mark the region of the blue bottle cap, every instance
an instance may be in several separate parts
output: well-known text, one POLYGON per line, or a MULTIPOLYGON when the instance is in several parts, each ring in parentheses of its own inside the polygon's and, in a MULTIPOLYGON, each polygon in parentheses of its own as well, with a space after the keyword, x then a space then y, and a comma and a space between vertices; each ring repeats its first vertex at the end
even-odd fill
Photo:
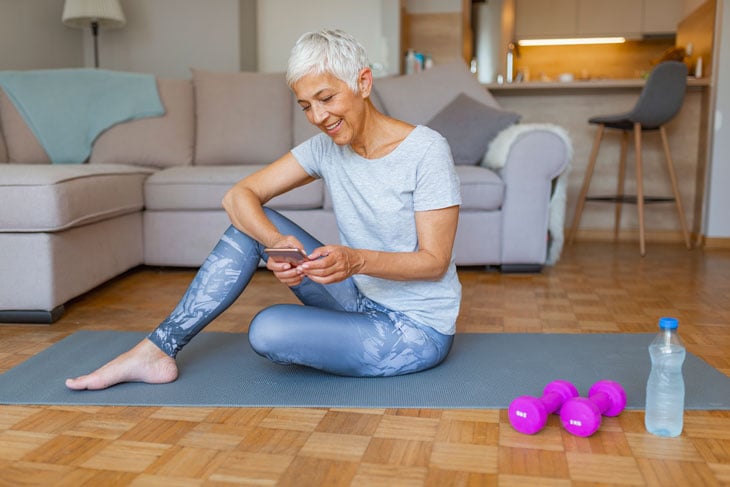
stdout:
POLYGON ((661 317, 659 320, 659 325, 660 329, 677 329, 678 327, 678 322, 677 318, 671 317, 661 317))

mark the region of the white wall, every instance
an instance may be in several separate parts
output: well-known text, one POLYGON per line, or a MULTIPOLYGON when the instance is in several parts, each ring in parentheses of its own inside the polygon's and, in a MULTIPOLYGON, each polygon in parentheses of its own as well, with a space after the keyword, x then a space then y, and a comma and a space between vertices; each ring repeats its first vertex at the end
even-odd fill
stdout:
MULTIPOLYGON (((99 37, 100 67, 110 69, 150 73, 164 77, 190 77, 189 67, 225 71, 238 71, 240 66, 239 18, 239 0, 122 0, 122 6, 128 23, 124 28, 115 30, 102 30, 99 37)), ((84 41, 84 53, 87 65, 93 65, 93 52, 91 34, 86 34, 84 41)))
POLYGON ((712 151, 712 157, 707 181, 705 226, 704 231, 705 236, 712 238, 730 238, 730 0, 720 0, 720 14, 722 29, 720 40, 719 56, 716 62, 716 105, 715 130, 712 151))
POLYGON ((79 67, 83 65, 82 53, 80 49, 82 34, 80 30, 64 26, 61 20, 64 0, 0 0, 0 69, 9 70, 44 69, 56 68, 79 67))
POLYGON ((462 0, 407 0, 406 7, 408 13, 413 14, 442 13, 457 13, 462 11, 462 0))
POLYGON ((269 72, 283 72, 292 46, 303 33, 328 28, 338 28, 346 31, 355 37, 366 49, 372 64, 379 64, 383 66, 383 71, 377 74, 395 73, 399 68, 399 56, 397 44, 397 30, 393 33, 393 16, 398 14, 398 0, 309 0, 305 2, 298 0, 260 0, 257 7, 258 23, 258 71, 269 72))

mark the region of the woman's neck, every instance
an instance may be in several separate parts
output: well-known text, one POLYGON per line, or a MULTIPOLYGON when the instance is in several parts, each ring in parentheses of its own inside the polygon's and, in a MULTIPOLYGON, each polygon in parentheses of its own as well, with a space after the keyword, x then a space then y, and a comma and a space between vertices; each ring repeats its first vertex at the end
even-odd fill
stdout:
POLYGON ((351 148, 360 156, 367 159, 376 159, 381 158, 387 155, 397 148, 398 146, 408 135, 413 130, 414 126, 387 116, 377 111, 369 100, 364 116, 362 128, 360 136, 352 141, 351 148))

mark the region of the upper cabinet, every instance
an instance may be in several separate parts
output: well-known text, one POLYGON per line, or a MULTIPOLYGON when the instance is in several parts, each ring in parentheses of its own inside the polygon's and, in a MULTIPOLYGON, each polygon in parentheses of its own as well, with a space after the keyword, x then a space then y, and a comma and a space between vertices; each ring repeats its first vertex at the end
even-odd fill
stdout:
POLYGON ((515 0, 515 35, 517 39, 547 37, 559 37, 571 31, 574 36, 577 24, 578 0, 515 0))
POLYGON ((582 36, 614 36, 639 37, 642 33, 642 0, 614 0, 610 1, 600 0, 578 0, 578 9, 577 35, 582 36))
POLYGON ((649 34, 674 33, 681 16, 682 0, 515 0, 515 35, 516 39, 587 36, 622 36, 634 38, 649 34))
POLYGON ((643 0, 643 15, 642 19, 643 25, 643 32, 646 34, 676 32, 677 26, 682 19, 682 15, 683 5, 681 0, 643 0))

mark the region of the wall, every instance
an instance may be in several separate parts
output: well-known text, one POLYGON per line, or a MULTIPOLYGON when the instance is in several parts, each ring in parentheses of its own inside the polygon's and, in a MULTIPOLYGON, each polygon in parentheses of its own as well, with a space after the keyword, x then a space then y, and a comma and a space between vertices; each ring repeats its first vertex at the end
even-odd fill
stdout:
POLYGON ((80 48, 83 33, 79 30, 64 26, 61 21, 64 0, 47 0, 39 1, 17 0, 0 0, 0 69, 22 70, 29 69, 79 67, 84 64, 80 48))
POLYGON ((722 27, 719 36, 719 54, 716 60, 716 76, 714 84, 717 89, 716 94, 716 109, 714 141, 712 145, 712 157, 708 174, 706 196, 706 210, 704 234, 711 239, 715 238, 730 239, 730 192, 728 188, 730 184, 730 0, 721 0, 719 3, 720 9, 716 26, 722 27))
MULTIPOLYGON (((327 27, 343 28, 357 37, 368 51, 372 62, 381 66, 380 75, 398 73, 400 66, 400 0, 370 0, 364 3, 356 0, 315 0, 306 2, 288 0, 121 0, 128 25, 121 29, 101 29, 99 40, 100 68, 150 73, 165 77, 190 77, 190 67, 222 71, 259 70, 268 72, 283 71, 292 45, 302 33, 327 27)), ((34 69, 93 66, 93 43, 90 31, 65 27, 61 21, 64 0, 0 0, 0 69, 34 69)))
MULTIPOLYGON (((123 0, 122 5, 128 23, 123 29, 101 31, 99 39, 100 64, 102 68, 150 73, 165 77, 190 77, 189 67, 225 71, 239 71, 241 62, 239 31, 239 0, 209 0, 202 2, 195 0, 123 0)), ((84 39, 84 55, 88 66, 93 64, 93 52, 91 36, 87 32, 84 39)))
POLYGON ((399 15, 399 0, 384 0, 363 2, 359 0, 312 0, 305 2, 298 0, 266 0, 258 2, 258 69, 263 72, 283 72, 292 46, 303 33, 328 28, 337 28, 342 29, 353 35, 367 50, 371 63, 379 65, 383 69, 374 70, 376 75, 395 73, 399 70, 398 30, 393 30, 393 18, 399 15))

